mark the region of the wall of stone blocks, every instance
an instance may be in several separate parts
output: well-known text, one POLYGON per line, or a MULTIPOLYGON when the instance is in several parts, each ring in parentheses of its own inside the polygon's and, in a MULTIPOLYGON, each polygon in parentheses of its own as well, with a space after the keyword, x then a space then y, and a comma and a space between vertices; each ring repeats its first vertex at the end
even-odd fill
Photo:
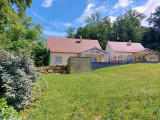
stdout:
POLYGON ((67 72, 70 74, 76 73, 80 73, 89 72, 91 71, 91 62, 90 58, 86 57, 70 57, 68 60, 67 72))
POLYGON ((67 65, 54 65, 56 66, 52 65, 50 66, 39 68, 40 73, 45 74, 66 74, 67 72, 67 65))

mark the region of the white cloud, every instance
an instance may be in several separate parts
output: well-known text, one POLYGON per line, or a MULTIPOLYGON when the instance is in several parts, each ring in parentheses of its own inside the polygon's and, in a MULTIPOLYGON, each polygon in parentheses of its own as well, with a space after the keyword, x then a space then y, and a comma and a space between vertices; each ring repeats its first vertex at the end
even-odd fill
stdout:
POLYGON ((43 32, 45 35, 54 36, 61 37, 65 37, 66 35, 66 33, 64 32, 59 33, 59 32, 52 31, 48 30, 44 30, 43 32))
POLYGON ((52 24, 50 25, 57 27, 55 28, 66 27, 71 27, 73 25, 71 23, 65 22, 67 23, 61 22, 54 21, 54 22, 49 23, 52 24))
POLYGON ((102 6, 96 7, 97 6, 93 3, 89 3, 91 4, 88 4, 86 8, 80 17, 77 19, 76 20, 77 23, 83 23, 87 17, 88 17, 92 16, 90 15, 97 11, 101 12, 99 13, 103 13, 107 12, 107 9, 105 5, 100 5, 102 6))
POLYGON ((33 15, 37 18, 43 21, 46 21, 46 19, 45 19, 41 16, 40 16, 35 12, 33 12, 33 15))
POLYGON ((53 27, 59 28, 59 23, 55 21, 53 22, 51 22, 50 25, 55 26, 53 27))
POLYGON ((43 7, 47 7, 47 8, 52 6, 52 5, 55 0, 43 0, 42 4, 40 5, 43 7))
POLYGON ((151 13, 155 12, 155 8, 159 6, 160 6, 160 1, 158 0, 148 0, 144 5, 134 8, 135 9, 140 12, 145 14, 147 16, 146 19, 145 19, 140 23, 144 26, 148 26, 148 22, 146 21, 148 17, 149 17, 151 13))
POLYGON ((133 3, 133 1, 129 0, 119 0, 118 2, 114 7, 114 9, 117 9, 121 7, 124 8, 133 3))
POLYGON ((73 25, 71 23, 62 23, 65 25, 63 26, 70 27, 73 25))
POLYGON ((110 16, 109 15, 109 18, 111 21, 112 24, 117 18, 118 17, 110 16))

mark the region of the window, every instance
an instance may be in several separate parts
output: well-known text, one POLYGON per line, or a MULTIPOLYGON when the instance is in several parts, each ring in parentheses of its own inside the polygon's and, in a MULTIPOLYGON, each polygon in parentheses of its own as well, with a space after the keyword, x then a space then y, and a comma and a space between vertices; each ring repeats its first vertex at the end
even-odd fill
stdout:
POLYGON ((96 58, 91 58, 91 62, 96 62, 96 58))
POLYGON ((62 62, 62 58, 60 57, 56 57, 56 63, 61 63, 62 62))

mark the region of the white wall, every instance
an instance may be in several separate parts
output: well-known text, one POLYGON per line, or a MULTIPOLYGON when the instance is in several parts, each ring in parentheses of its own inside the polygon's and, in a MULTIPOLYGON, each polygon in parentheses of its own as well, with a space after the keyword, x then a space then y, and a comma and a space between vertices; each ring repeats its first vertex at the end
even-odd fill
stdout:
POLYGON ((79 54, 75 54, 61 53, 51 53, 51 56, 50 65, 67 65, 67 61, 69 58, 70 57, 77 57, 78 55, 79 54), (61 63, 56 63, 56 57, 61 57, 62 61, 61 63))
POLYGON ((114 53, 110 45, 107 43, 106 49, 105 51, 107 58, 106 56, 106 61, 107 63, 110 59, 110 62, 114 57, 113 58, 114 54, 114 53))
POLYGON ((133 53, 124 53, 118 52, 114 52, 109 44, 107 42, 106 50, 105 51, 107 56, 109 56, 108 59, 110 59, 105 61, 108 62, 110 60, 111 61, 120 59, 119 58, 119 56, 124 56, 124 58, 126 58, 131 55, 132 57, 133 55, 133 53), (116 59, 113 58, 116 56, 116 59))

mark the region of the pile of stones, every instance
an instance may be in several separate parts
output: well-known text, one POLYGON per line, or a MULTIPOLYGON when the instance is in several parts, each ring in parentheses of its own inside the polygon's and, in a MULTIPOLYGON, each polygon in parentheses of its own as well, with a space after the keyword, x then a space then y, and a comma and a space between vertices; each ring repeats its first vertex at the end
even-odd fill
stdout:
POLYGON ((45 74, 66 74, 67 72, 67 65, 55 65, 57 66, 51 65, 53 66, 49 66, 41 68, 40 69, 40 73, 45 74))

